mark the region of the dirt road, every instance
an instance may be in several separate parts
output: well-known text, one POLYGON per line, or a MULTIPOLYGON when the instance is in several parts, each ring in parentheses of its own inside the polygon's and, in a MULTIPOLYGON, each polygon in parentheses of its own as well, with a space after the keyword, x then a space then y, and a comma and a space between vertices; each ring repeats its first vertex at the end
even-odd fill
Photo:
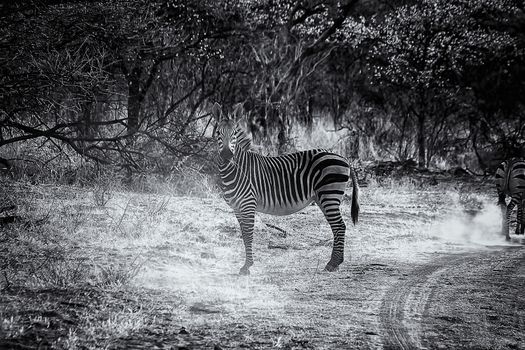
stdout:
POLYGON ((383 332, 382 336, 384 348, 388 349, 491 348, 525 348, 525 338, 523 334, 525 311, 525 253, 523 247, 494 247, 491 251, 479 253, 467 253, 443 257, 414 269, 401 278, 386 293, 382 301, 380 315, 383 332))
POLYGON ((247 278, 235 276, 218 276, 216 281, 207 281, 210 295, 215 294, 213 298, 204 294, 189 302, 181 315, 190 334, 179 337, 175 344, 191 348, 218 344, 219 348, 341 349, 525 349, 525 292, 525 246, 497 246, 468 252, 431 254, 425 262, 401 262, 388 259, 364 262, 354 261, 338 272, 332 274, 303 269, 301 273, 281 265, 281 261, 298 260, 305 251, 276 251, 273 259, 267 268, 247 278), (236 296, 226 290, 231 283, 236 285, 236 296))
MULTIPOLYGON (((139 285, 156 293, 147 297, 154 304, 161 304, 175 294, 178 306, 173 312, 188 333, 166 340, 166 345, 198 348, 216 345, 224 349, 248 348, 253 349, 434 349, 447 348, 494 349, 525 349, 524 321, 525 317, 525 245, 491 246, 481 243, 486 236, 496 242, 505 241, 493 233, 497 209, 472 216, 447 218, 441 206, 412 194, 404 198, 397 196, 394 204, 390 199, 364 207, 361 224, 349 230, 347 259, 336 274, 321 271, 330 250, 330 230, 318 218, 318 208, 310 207, 303 212, 287 217, 262 217, 262 221, 284 229, 290 233, 285 238, 260 223, 255 241, 256 261, 250 277, 240 277, 236 274, 244 256, 235 220, 230 214, 209 229, 219 231, 220 237, 206 237, 200 255, 206 257, 195 263, 182 265, 176 244, 170 243, 161 250, 153 246, 148 254, 151 264, 138 279, 139 285), (436 220, 438 214, 446 218, 436 220)), ((190 261, 195 252, 181 257, 190 261)), ((435 202, 439 193, 428 196, 435 202)))

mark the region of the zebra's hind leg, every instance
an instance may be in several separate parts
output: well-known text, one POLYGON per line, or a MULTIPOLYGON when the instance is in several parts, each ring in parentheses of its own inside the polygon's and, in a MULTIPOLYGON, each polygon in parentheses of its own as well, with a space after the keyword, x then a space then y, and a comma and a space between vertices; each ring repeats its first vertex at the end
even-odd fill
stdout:
POLYGON ((346 226, 340 212, 340 198, 321 198, 317 203, 328 222, 332 230, 334 238, 331 257, 325 268, 326 271, 334 272, 344 260, 344 247, 346 226))
POLYGON ((239 272, 240 275, 250 275, 249 269, 253 264, 253 254, 252 250, 253 236, 255 213, 255 209, 246 209, 244 210, 236 211, 235 214, 239 222, 241 230, 243 240, 245 248, 246 258, 244 265, 241 268, 239 272))
POLYGON ((506 209, 506 212, 504 226, 504 231, 506 239, 506 240, 510 240, 509 229, 509 225, 511 217, 512 211, 514 208, 514 207, 516 204, 515 198, 511 198, 511 200, 506 209))
POLYGON ((516 231, 515 233, 520 235, 524 235, 525 231, 525 217, 523 214, 523 208, 525 204, 525 199, 521 198, 518 204, 517 220, 516 231))
POLYGON ((510 240, 509 233, 509 223, 507 215, 507 205, 505 201, 505 194, 499 191, 498 196, 498 204, 500 207, 502 218, 502 234, 509 238, 510 240))

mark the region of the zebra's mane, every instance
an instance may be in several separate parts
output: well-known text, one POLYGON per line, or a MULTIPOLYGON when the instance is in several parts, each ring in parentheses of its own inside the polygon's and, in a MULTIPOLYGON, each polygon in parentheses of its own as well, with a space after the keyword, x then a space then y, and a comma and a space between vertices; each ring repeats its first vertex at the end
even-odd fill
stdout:
POLYGON ((238 123, 236 123, 234 127, 235 127, 235 132, 237 139, 237 145, 238 149, 244 152, 250 151, 254 150, 252 148, 252 141, 250 137, 248 135, 238 123))

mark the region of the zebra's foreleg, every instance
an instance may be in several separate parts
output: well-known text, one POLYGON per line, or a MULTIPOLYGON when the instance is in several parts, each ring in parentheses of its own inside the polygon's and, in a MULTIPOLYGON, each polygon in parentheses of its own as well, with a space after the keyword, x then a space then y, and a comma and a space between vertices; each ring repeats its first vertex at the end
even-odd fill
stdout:
POLYGON ((241 268, 239 274, 242 275, 249 275, 249 269, 253 264, 253 254, 252 250, 253 236, 254 225, 255 211, 254 209, 250 210, 236 211, 235 214, 239 222, 241 230, 243 242, 245 247, 246 259, 244 264, 241 268))

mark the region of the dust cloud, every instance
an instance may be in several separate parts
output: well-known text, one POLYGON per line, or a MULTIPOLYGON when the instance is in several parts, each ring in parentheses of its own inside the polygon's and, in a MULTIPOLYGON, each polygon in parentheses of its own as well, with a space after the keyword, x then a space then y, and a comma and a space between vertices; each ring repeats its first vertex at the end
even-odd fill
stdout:
POLYGON ((277 286, 269 283, 263 271, 255 271, 254 276, 247 277, 239 276, 237 272, 242 262, 238 257, 242 251, 239 246, 232 243, 233 247, 221 247, 214 249, 213 258, 208 259, 202 257, 198 250, 193 249, 188 246, 186 252, 172 254, 164 259, 150 259, 149 263, 136 278, 135 283, 140 286, 148 289, 170 291, 178 295, 180 307, 205 315, 226 312, 238 315, 240 309, 249 310, 265 313, 274 313, 282 309, 286 301, 280 294, 277 286))
POLYGON ((475 246, 508 245, 513 243, 506 242, 504 237, 501 233, 501 212, 498 206, 485 202, 480 210, 474 211, 466 211, 458 207, 456 212, 451 214, 446 217, 432 228, 431 235, 446 242, 475 246))

